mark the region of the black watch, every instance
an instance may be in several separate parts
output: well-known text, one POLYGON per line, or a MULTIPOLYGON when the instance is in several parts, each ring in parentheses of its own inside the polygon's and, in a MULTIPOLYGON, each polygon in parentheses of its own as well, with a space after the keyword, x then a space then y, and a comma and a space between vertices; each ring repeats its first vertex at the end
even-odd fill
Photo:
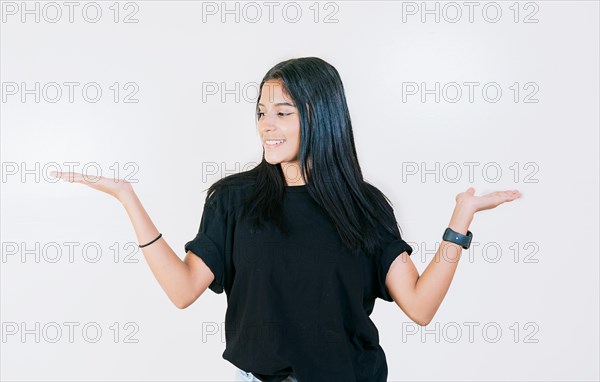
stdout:
POLYGON ((462 248, 467 249, 469 248, 472 238, 472 234, 468 229, 466 235, 461 234, 452 230, 449 226, 444 232, 442 239, 462 246, 462 248))

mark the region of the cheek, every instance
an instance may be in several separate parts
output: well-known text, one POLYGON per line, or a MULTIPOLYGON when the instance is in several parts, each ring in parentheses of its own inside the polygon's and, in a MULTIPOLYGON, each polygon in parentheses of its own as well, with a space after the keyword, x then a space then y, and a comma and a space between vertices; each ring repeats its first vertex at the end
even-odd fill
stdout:
POLYGON ((296 133, 293 137, 293 145, 296 149, 297 148, 300 146, 300 135, 296 133))
POLYGON ((300 126, 299 120, 295 122, 293 132, 294 139, 299 142, 300 140, 301 131, 300 126))

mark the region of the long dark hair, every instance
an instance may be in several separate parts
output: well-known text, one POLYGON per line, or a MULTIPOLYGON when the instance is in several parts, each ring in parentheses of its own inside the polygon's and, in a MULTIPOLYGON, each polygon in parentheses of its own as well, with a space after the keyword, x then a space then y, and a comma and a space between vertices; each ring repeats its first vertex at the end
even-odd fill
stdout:
MULTIPOLYGON (((342 241, 354 255, 362 251, 369 255, 382 248, 385 240, 401 237, 389 199, 379 190, 364 180, 358 160, 354 140, 352 126, 343 85, 338 72, 332 65, 317 57, 292 58, 277 64, 266 73, 259 86, 261 92, 265 81, 278 80, 297 106, 300 120, 300 147, 297 159, 309 194, 330 216, 342 241), (382 227, 388 234, 382 234, 382 227)), ((218 187, 245 183, 250 180, 254 183, 253 190, 243 205, 242 216, 251 218, 253 231, 259 230, 262 225, 268 222, 287 234, 283 219, 283 200, 286 181, 280 164, 273 165, 265 161, 263 146, 262 161, 253 169, 228 176, 217 181, 208 190, 207 201, 218 187)), ((258 113, 259 94, 256 107, 258 113)))

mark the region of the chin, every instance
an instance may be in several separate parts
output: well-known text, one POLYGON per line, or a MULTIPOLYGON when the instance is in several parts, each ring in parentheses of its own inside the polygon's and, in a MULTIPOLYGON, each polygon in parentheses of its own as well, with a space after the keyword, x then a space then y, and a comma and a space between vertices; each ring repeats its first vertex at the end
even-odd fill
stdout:
POLYGON ((270 164, 273 165, 275 165, 281 163, 281 160, 278 160, 274 158, 265 157, 265 161, 270 164))
POLYGON ((272 165, 281 164, 281 163, 294 161, 296 159, 290 159, 294 157, 292 157, 283 153, 268 153, 270 154, 265 154, 264 157, 266 162, 272 165))

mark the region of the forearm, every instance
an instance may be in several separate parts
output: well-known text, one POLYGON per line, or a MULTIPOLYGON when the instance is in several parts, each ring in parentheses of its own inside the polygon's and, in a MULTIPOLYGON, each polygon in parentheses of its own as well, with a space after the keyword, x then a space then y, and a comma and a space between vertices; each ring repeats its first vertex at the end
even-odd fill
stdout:
MULTIPOLYGON (((415 305, 413 308, 413 315, 426 324, 433 318, 445 296, 448 290, 458 265, 463 249, 460 245, 443 240, 442 241, 434 257, 422 274, 417 280, 415 287, 415 305)), ((475 213, 469 208, 457 203, 450 220, 448 227, 457 232, 462 234, 466 234, 475 213)))
MULTIPOLYGON (((152 272, 162 288, 166 293, 170 300, 178 307, 185 306, 190 297, 190 274, 189 267, 176 254, 167 243, 163 236, 160 239, 145 247, 141 248, 143 254, 152 272)), ((119 197, 119 200, 125 208, 128 215, 134 228, 138 243, 145 244, 155 239, 159 234, 158 230, 147 213, 135 192, 131 191, 119 197)))

